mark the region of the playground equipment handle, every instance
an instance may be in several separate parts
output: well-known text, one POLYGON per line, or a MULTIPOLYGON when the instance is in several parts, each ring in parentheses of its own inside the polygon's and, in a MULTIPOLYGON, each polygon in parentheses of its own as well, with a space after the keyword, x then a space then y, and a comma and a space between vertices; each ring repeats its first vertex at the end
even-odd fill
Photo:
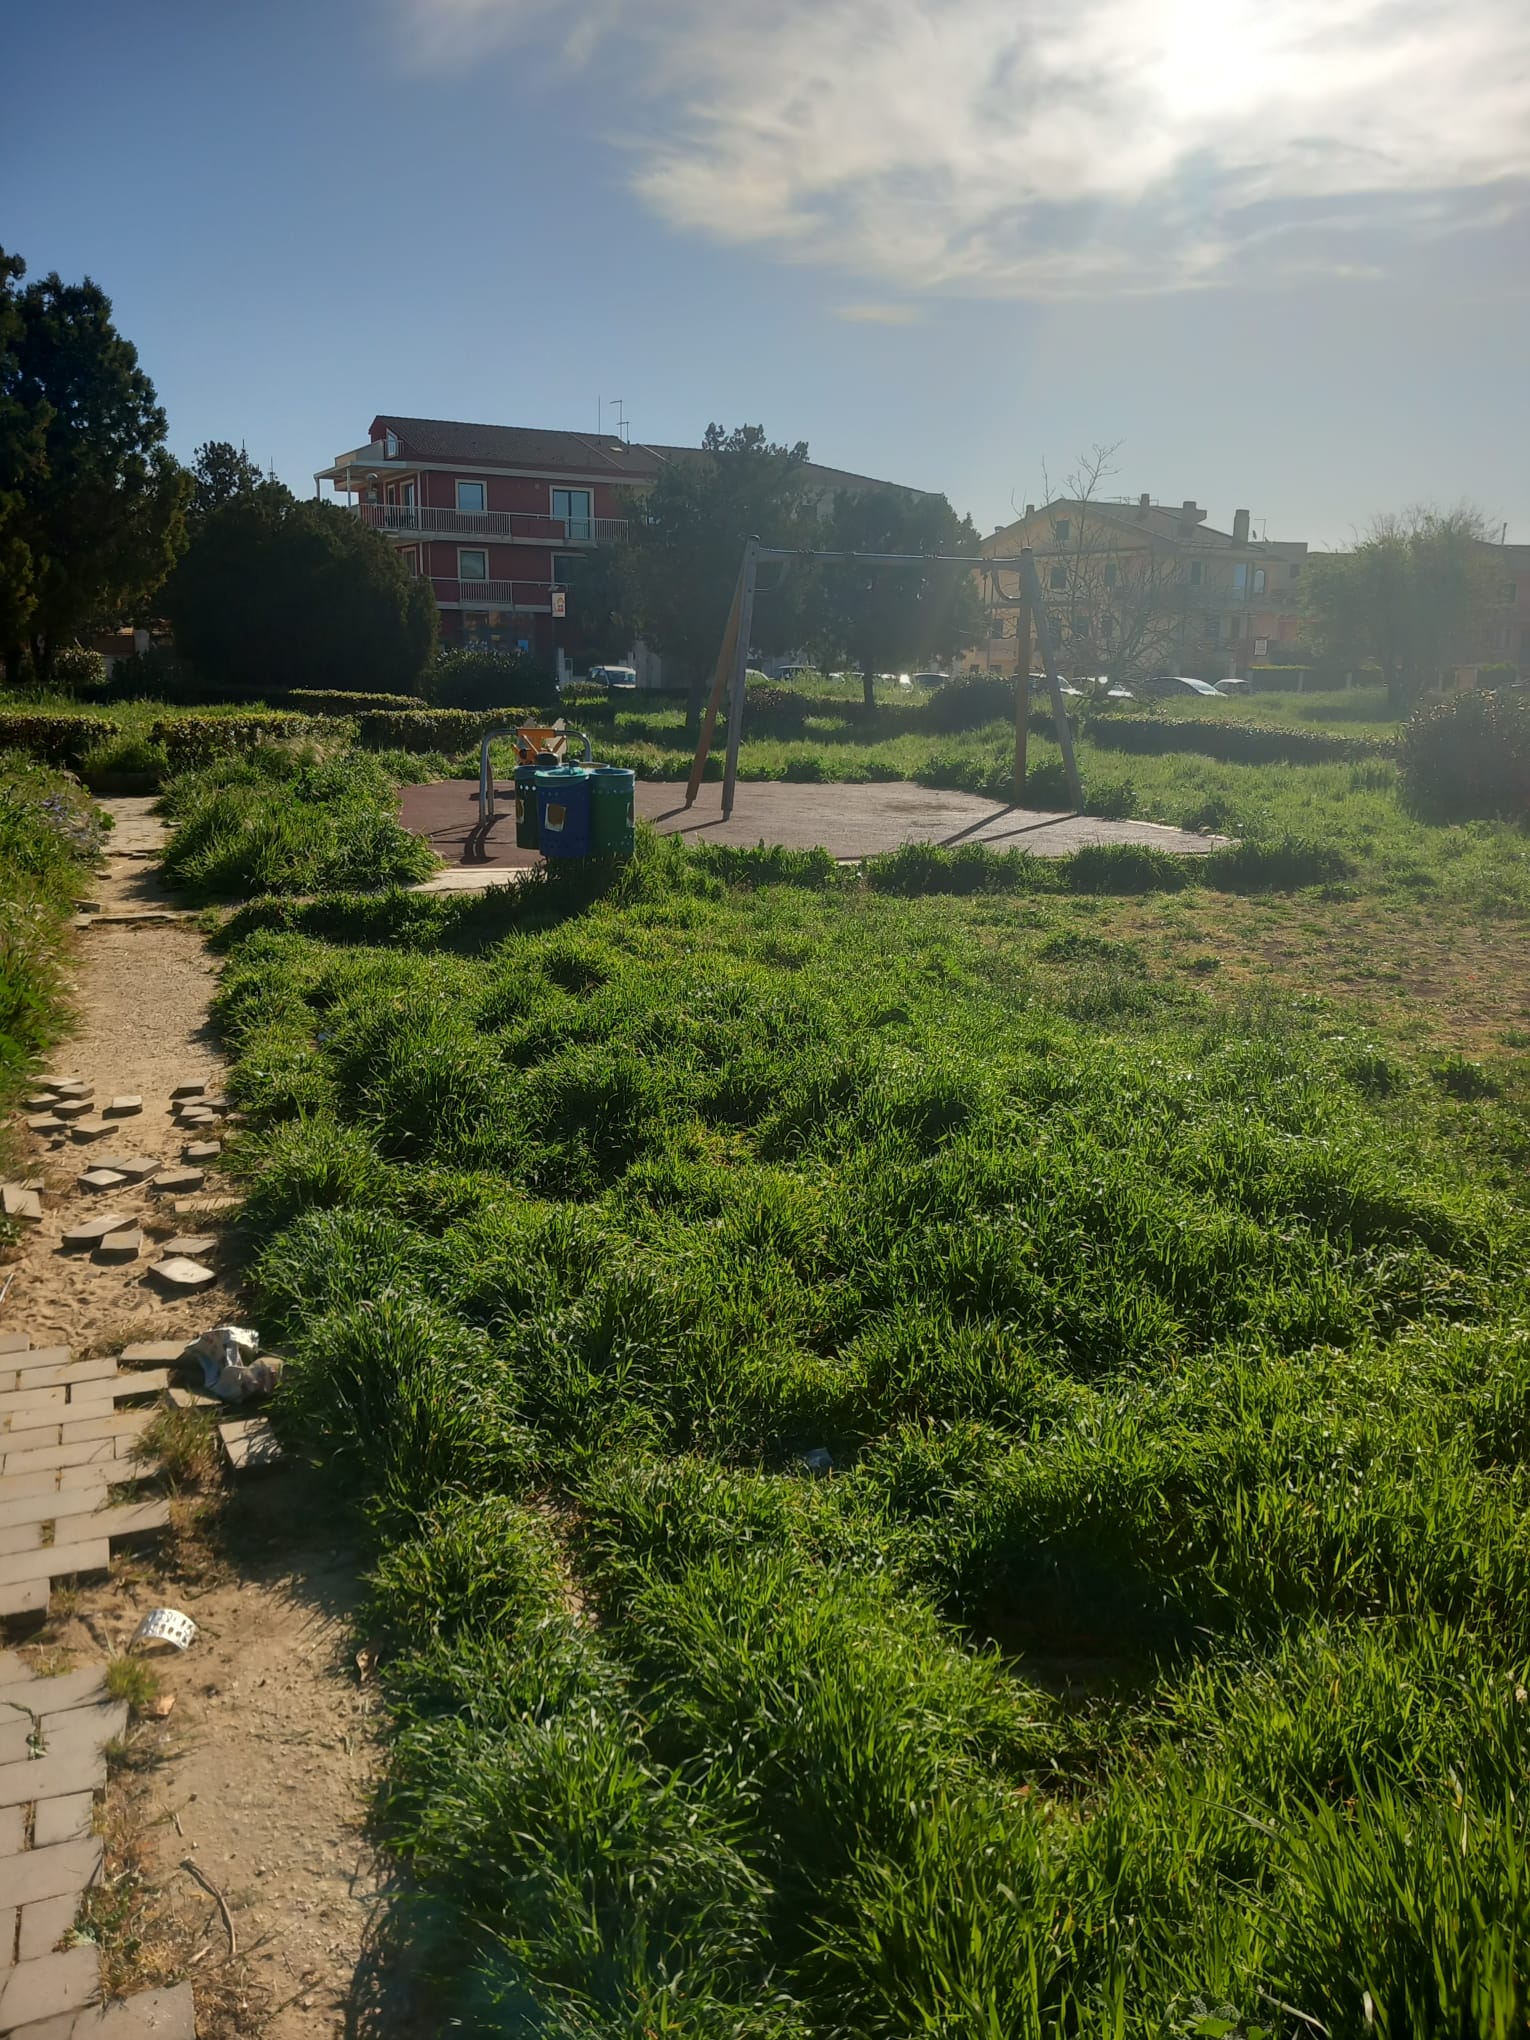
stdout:
MULTIPOLYGON (((493 742, 517 735, 517 727, 487 731, 480 742, 479 794, 480 824, 485 824, 494 819, 496 812, 494 779, 490 764, 490 748, 493 742)), ((565 730, 566 737, 578 737, 583 744, 583 761, 587 764, 594 762, 590 737, 584 730, 565 730)))

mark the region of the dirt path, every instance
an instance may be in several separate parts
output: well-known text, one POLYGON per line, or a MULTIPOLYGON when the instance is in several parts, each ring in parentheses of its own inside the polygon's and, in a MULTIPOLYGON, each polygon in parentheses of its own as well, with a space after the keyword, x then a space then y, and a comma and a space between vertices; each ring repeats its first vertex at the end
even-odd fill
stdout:
MULTIPOLYGON (((355 1558, 299 1470, 254 1475, 211 1512, 179 1511, 180 1533, 113 1565, 111 1582, 59 1597, 42 1642, 84 1660, 121 1649, 141 1613, 168 1602, 199 1624, 197 1644, 162 1668, 162 1686, 176 1704, 163 1722, 144 1721, 108 1798, 109 1870, 131 1866, 152 1888, 141 1945, 117 1980, 132 1989, 189 1973, 198 1997, 198 2035, 264 2034, 275 2040, 341 2033, 376 1889, 361 1830, 374 1761, 371 1697, 357 1685, 349 1626, 358 1590, 355 1558), (190 1858, 226 1899, 240 1951, 233 1964, 218 1905, 180 1866, 190 1858)), ((53 1058, 53 1070, 93 1085, 97 1109, 119 1094, 141 1096, 143 1106, 93 1143, 29 1138, 26 1167, 50 1186, 44 1220, 25 1237, 0 1322, 75 1348, 117 1349, 128 1340, 176 1338, 240 1316, 236 1243, 224 1236, 215 1157, 202 1190, 175 1200, 132 1183, 93 1193, 78 1182, 103 1151, 178 1164, 188 1138, 172 1122, 170 1091, 184 1081, 219 1089, 224 1071, 207 1015, 217 973, 193 922, 162 894, 153 862, 163 831, 142 800, 103 801, 117 821, 107 865, 78 938, 75 980, 78 1028, 53 1058), (145 1250, 126 1264, 61 1250, 62 1231, 108 1204, 142 1226, 145 1250), (166 1296, 147 1271, 166 1236, 191 1233, 211 1241, 203 1257, 219 1279, 195 1296, 166 1296)))

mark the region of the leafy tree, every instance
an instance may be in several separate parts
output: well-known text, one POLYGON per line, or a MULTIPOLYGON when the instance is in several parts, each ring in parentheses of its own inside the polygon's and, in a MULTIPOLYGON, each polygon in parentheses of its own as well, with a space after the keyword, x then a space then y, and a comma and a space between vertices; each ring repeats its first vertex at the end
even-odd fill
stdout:
POLYGON ((1310 599, 1322 651, 1334 665, 1353 667, 1373 658, 1385 675, 1391 705, 1401 713, 1453 664, 1468 656, 1481 613, 1490 598, 1491 562, 1483 547, 1487 532, 1481 514, 1465 506, 1449 512, 1421 509, 1378 517, 1352 551, 1313 562, 1310 599))
MULTIPOLYGON (((729 431, 711 423, 697 455, 674 461, 635 505, 625 562, 625 608, 637 633, 677 669, 691 689, 693 714, 721 644, 746 539, 753 535, 774 546, 812 545, 815 520, 804 490, 807 443, 790 446, 769 442, 761 426, 744 425, 729 431)), ((755 608, 754 641, 764 650, 788 649, 799 641, 803 620, 801 576, 762 577, 755 608)))
POLYGON ((112 326, 110 299, 89 279, 68 286, 55 273, 22 288, 25 264, 0 250, 0 564, 19 572, 0 616, 8 672, 17 670, 24 632, 36 677, 47 680, 54 649, 90 629, 107 628, 142 616, 184 542, 184 506, 190 484, 164 447, 166 419, 134 348, 112 326))
MULTIPOLYGON (((927 570, 830 563, 820 569, 813 598, 813 639, 829 656, 846 659, 862 672, 866 705, 873 705, 875 673, 902 664, 921 664, 934 656, 951 654, 981 634, 981 606, 969 569, 931 564, 927 570)), ((837 494, 820 544, 833 552, 975 555, 979 538, 969 518, 959 517, 945 498, 887 487, 837 494)))
POLYGON ((412 692, 435 651, 438 619, 428 581, 410 576, 388 541, 337 506, 296 499, 279 484, 266 483, 237 493, 208 514, 164 590, 164 605, 181 655, 205 677, 247 688, 329 687, 388 692, 412 692))
POLYGON ((253 496, 265 490, 278 490, 289 501, 290 493, 273 477, 266 477, 241 446, 236 448, 231 442, 211 441, 197 447, 190 470, 192 487, 187 520, 195 527, 228 502, 253 496))

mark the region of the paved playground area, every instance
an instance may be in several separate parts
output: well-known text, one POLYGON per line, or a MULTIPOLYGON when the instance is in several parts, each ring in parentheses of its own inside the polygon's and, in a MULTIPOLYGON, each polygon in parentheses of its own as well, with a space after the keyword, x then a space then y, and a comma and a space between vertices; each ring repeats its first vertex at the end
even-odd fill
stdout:
MULTIPOLYGON (((683 835, 688 841, 751 846, 762 843, 797 848, 823 847, 840 860, 858 859, 912 842, 1022 849, 1041 856, 1062 856, 1092 844, 1138 843, 1181 854, 1205 854, 1224 839, 1153 824, 1017 808, 973 795, 898 782, 858 784, 739 783, 732 817, 722 820, 720 785, 705 783, 693 808, 686 809, 684 781, 639 781, 636 791, 637 815, 662 833, 683 835)), ((458 779, 402 788, 400 817, 405 828, 424 836, 448 866, 489 873, 538 863, 538 853, 515 848, 514 791, 507 786, 497 790, 497 814, 485 830, 479 823, 477 781, 458 779)))

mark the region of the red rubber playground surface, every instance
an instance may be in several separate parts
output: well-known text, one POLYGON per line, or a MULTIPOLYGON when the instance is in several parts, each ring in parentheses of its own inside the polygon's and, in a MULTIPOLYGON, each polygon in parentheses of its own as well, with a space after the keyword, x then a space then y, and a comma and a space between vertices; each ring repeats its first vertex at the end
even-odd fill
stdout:
MULTIPOLYGON (((684 806, 684 782, 637 782, 636 815, 662 833, 683 835, 688 841, 826 849, 839 860, 857 859, 918 841, 951 847, 972 842, 1057 857, 1091 844, 1137 843, 1183 854, 1204 854, 1224 839, 1153 824, 1020 809, 968 794, 935 790, 904 782, 823 785, 764 782, 739 783, 732 817, 722 821, 719 784, 704 784, 692 809, 684 806)), ((425 837, 447 865, 492 871, 536 864, 540 855, 515 848, 513 789, 498 788, 496 817, 485 830, 479 826, 477 780, 458 779, 402 788, 400 814, 403 827, 425 837)))

